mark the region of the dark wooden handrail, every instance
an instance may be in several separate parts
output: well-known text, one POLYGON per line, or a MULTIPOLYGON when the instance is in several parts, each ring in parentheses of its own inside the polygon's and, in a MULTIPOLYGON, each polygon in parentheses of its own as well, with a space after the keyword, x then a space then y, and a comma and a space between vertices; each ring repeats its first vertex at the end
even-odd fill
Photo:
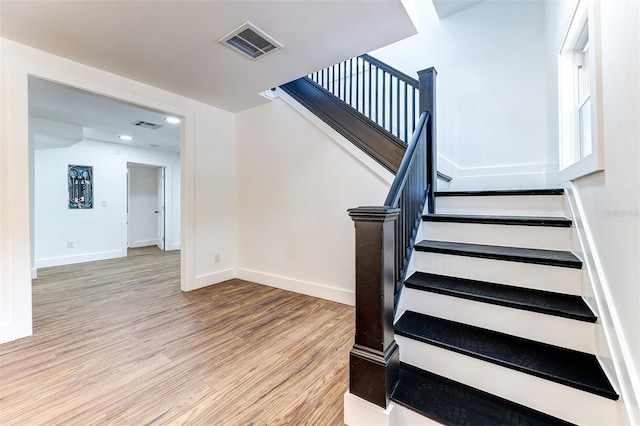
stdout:
POLYGON ((410 142, 403 160, 385 201, 385 207, 400 209, 399 215, 395 223, 394 241, 395 239, 394 294, 398 294, 405 277, 410 254, 414 243, 424 207, 430 189, 433 182, 429 182, 427 174, 428 164, 432 159, 428 158, 429 147, 431 143, 430 124, 430 113, 425 111, 421 115, 418 125, 410 142))
POLYGON ((419 88, 419 81, 389 65, 367 54, 364 54, 359 56, 359 57, 372 64, 384 71, 405 82, 409 85, 417 89, 419 88))
POLYGON ((423 112, 420 117, 416 130, 408 144, 406 152, 401 164, 397 172, 386 199, 383 205, 390 207, 398 207, 398 203, 402 193, 402 189, 404 188, 409 174, 408 173, 410 167, 413 162, 415 157, 414 155, 418 145, 420 137, 425 129, 425 125, 429 117, 429 112, 423 112))

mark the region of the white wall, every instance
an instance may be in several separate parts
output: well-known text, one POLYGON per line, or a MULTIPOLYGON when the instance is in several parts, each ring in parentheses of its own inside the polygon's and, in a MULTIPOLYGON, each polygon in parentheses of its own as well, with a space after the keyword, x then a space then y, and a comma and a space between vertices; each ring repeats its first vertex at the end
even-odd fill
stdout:
MULTIPOLYGON (((640 309, 640 166, 640 81, 640 3, 636 1, 615 0, 600 2, 602 70, 602 92, 605 170, 576 179, 571 185, 581 217, 581 232, 589 244, 584 255, 592 264, 591 278, 594 289, 587 289, 593 294, 606 337, 602 343, 600 356, 612 356, 619 378, 623 399, 627 406, 632 425, 640 423, 640 309)), ((549 20, 550 55, 554 56, 558 52, 564 31, 568 26, 576 1, 563 3, 549 2, 547 12, 549 20)), ((557 130, 557 108, 555 108, 553 127, 557 130)))
POLYGON ((438 72, 436 113, 439 155, 444 157, 442 171, 452 173, 457 177, 449 189, 470 189, 524 187, 542 187, 546 185, 544 174, 553 164, 556 151, 547 132, 546 76, 545 11, 543 1, 510 1, 488 0, 439 21, 431 1, 413 2, 419 12, 418 23, 419 34, 370 53, 374 56, 414 77, 419 70, 434 66, 438 72))
POLYGON ((350 304, 354 304, 355 252, 354 226, 346 209, 363 205, 381 205, 388 191, 389 184, 314 124, 278 97, 270 103, 239 113, 236 117, 238 172, 238 277, 256 282, 350 304))
POLYGON ((29 166, 28 95, 28 75, 39 77, 175 115, 184 117, 181 174, 181 289, 188 290, 232 278, 234 274, 236 251, 235 189, 236 185, 235 139, 234 116, 217 108, 140 83, 31 48, 6 39, 0 39, 0 200, 2 208, 0 215, 0 343, 32 334, 31 304, 29 166), (214 250, 221 255, 217 264, 211 255, 214 250))
MULTIPOLYGON (((180 154, 86 140, 67 148, 35 150, 35 267, 44 267, 124 256, 127 254, 126 225, 126 180, 127 162, 144 163, 167 167, 167 205, 169 209, 167 216, 167 237, 168 247, 179 248, 180 238, 180 217, 173 216, 173 202, 180 204, 180 154), (93 165, 94 181, 94 209, 74 210, 66 208, 68 195, 66 176, 68 164, 93 165), (74 241, 74 248, 67 248, 67 241, 74 241)), ((155 222, 152 230, 155 241, 155 222)), ((148 169, 155 175, 156 169, 148 169)))

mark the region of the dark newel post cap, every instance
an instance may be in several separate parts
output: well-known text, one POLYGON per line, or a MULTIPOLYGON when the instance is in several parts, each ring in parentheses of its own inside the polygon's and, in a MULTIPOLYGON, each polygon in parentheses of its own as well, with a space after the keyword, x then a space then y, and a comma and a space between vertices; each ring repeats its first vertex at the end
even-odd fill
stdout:
POLYGON ((429 73, 433 73, 433 74, 437 75, 437 70, 434 68, 436 67, 430 67, 423 70, 417 72, 418 76, 429 73))
POLYGON ((355 221, 387 221, 394 220, 398 217, 400 210, 399 208, 395 208, 383 206, 364 206, 360 207, 354 208, 348 210, 349 216, 355 221))

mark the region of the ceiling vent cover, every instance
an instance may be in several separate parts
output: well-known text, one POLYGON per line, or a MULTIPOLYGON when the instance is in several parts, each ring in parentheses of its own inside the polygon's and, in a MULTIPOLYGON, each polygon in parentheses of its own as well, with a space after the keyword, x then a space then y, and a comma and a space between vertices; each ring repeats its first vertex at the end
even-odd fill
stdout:
POLYGON ((245 56, 255 60, 260 58, 269 53, 274 52, 282 48, 282 45, 249 22, 246 22, 219 40, 222 43, 245 56))
POLYGON ((163 126, 158 124, 157 124, 140 120, 141 121, 136 121, 132 123, 132 124, 136 126, 154 130, 159 128, 163 126))

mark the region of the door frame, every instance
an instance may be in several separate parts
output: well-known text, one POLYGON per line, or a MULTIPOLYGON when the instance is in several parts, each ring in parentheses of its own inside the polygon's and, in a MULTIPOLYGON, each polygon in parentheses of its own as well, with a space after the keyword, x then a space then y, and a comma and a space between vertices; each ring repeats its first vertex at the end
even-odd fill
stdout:
MULTIPOLYGON (((154 169, 156 176, 155 187, 161 186, 156 204, 159 204, 157 212, 161 214, 162 226, 160 227, 156 224, 156 244, 159 240, 162 244, 162 247, 158 246, 162 251, 167 251, 167 241, 166 218, 167 207, 166 184, 166 179, 167 169, 171 167, 164 164, 131 162, 129 160, 126 164, 126 185, 125 218, 124 222, 125 230, 125 243, 126 249, 130 248, 130 229, 130 215, 131 211, 130 207, 131 195, 131 179, 130 172, 131 168, 141 168, 154 169)), ((175 201, 171 196, 171 207, 175 201)))

